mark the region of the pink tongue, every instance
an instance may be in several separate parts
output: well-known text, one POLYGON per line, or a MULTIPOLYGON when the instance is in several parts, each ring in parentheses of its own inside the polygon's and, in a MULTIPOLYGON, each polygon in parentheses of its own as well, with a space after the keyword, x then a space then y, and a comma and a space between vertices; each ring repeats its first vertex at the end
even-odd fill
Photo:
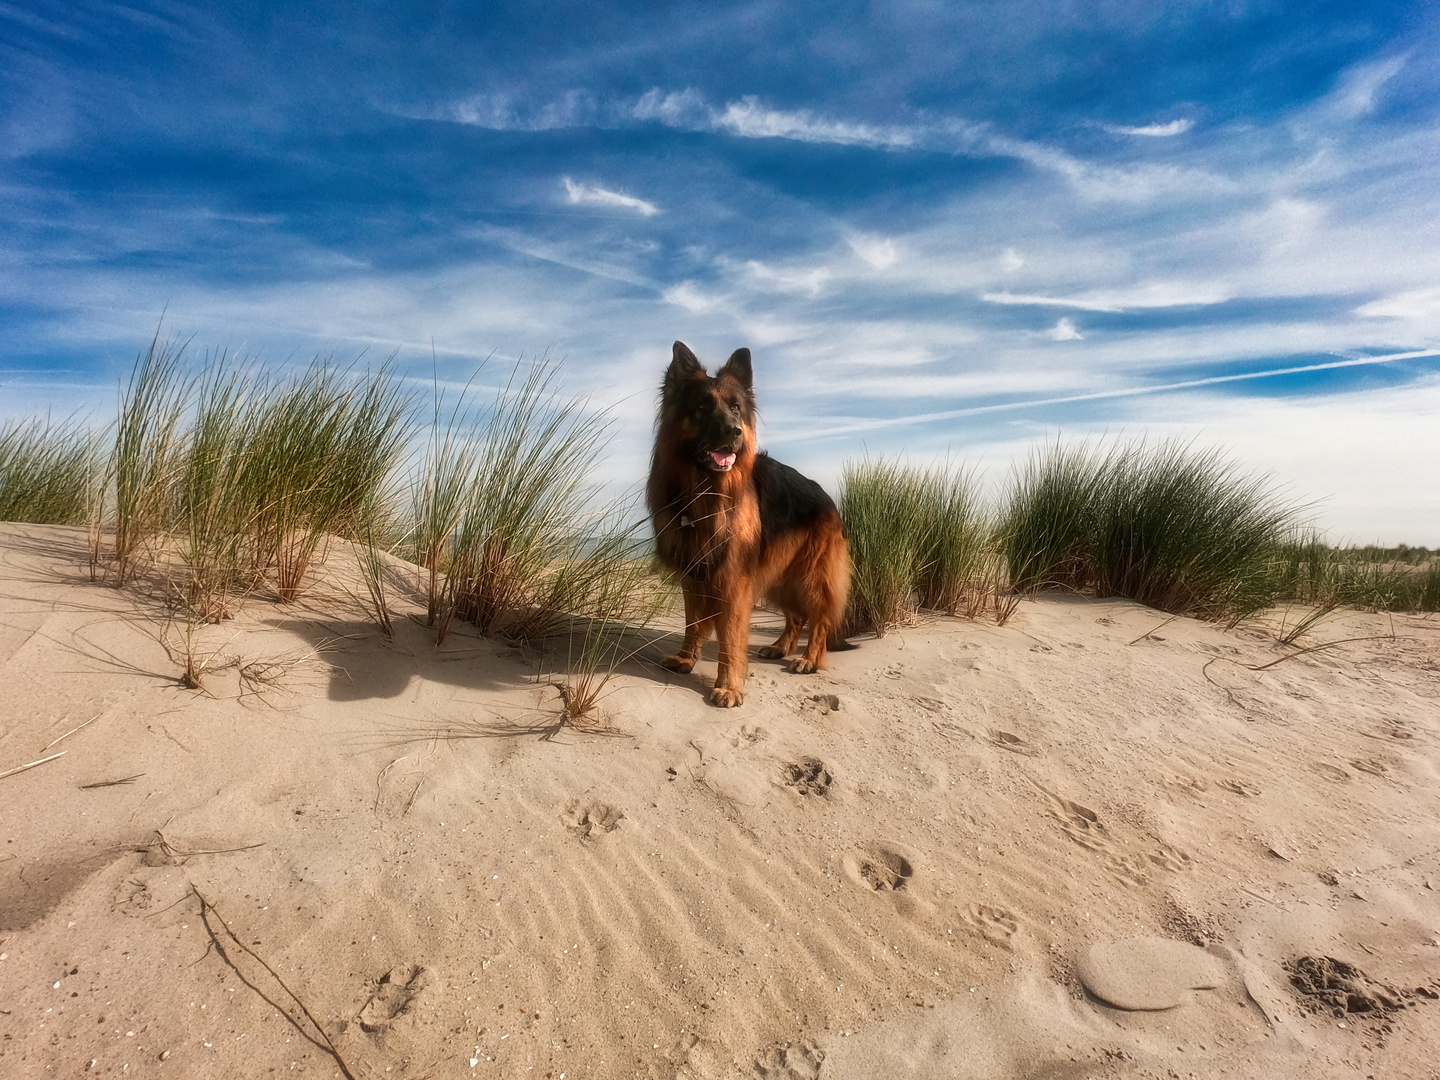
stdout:
POLYGON ((719 468, 730 468, 734 464, 736 457, 736 453, 722 453, 711 451, 711 457, 719 468))

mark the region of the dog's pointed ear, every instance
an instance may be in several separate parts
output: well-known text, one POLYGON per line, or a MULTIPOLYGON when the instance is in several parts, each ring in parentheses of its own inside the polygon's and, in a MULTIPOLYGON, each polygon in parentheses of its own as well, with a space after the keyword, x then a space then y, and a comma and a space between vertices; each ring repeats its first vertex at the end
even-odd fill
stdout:
POLYGON ((746 391, 750 391, 753 387, 753 381, 751 355, 749 348, 739 348, 732 354, 726 364, 717 375, 717 378, 728 374, 741 384, 746 391))
POLYGON ((672 360, 666 372, 663 387, 663 393, 667 397, 686 380, 705 373, 703 366, 693 352, 683 342, 676 340, 673 345, 672 360))

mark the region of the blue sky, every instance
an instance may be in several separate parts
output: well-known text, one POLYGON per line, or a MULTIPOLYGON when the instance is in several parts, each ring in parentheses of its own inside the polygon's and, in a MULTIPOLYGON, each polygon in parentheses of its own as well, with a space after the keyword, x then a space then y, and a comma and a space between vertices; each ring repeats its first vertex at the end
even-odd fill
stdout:
POLYGON ((869 452, 973 461, 996 483, 1038 438, 1131 435, 1196 437, 1272 474, 1343 539, 1440 544, 1440 12, 1424 3, 673 4, 137 4, 0 2, 0 415, 113 409, 114 386, 160 317, 196 343, 295 364, 317 354, 389 356, 418 376, 463 380, 480 357, 564 356, 566 386, 614 409, 622 424, 606 470, 620 482, 643 474, 658 379, 675 337, 716 363, 741 344, 754 350, 765 445, 833 487, 840 460, 869 452))

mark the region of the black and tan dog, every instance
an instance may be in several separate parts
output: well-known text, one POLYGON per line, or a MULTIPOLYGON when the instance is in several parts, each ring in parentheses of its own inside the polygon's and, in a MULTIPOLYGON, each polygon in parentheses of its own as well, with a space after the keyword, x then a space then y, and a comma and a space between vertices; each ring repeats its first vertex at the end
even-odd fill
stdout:
POLYGON ((750 350, 738 349, 712 378, 689 348, 677 341, 664 380, 657 433, 647 491, 660 560, 681 578, 687 627, 680 653, 663 660, 668 669, 689 673, 712 632, 718 637, 720 663, 710 702, 723 708, 742 704, 751 613, 757 597, 764 597, 783 611, 787 623, 778 641, 758 651, 763 658, 783 658, 796 650, 801 629, 809 622, 807 649, 790 666, 798 674, 824 668, 827 648, 849 647, 837 635, 846 600, 850 565, 841 519, 833 502, 818 484, 757 450, 750 350))

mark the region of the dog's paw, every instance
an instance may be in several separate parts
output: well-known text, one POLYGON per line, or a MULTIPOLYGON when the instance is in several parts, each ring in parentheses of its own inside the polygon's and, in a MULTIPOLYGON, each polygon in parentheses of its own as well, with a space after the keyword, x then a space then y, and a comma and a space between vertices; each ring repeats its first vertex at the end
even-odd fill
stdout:
POLYGON ((696 658, 679 655, 673 655, 663 658, 662 665, 667 669, 684 674, 690 673, 693 669, 696 662, 696 658))
POLYGON ((728 689, 716 686, 709 698, 711 704, 723 708, 737 707, 743 703, 743 694, 737 690, 728 689))
POLYGON ((756 654, 763 659, 783 659, 786 654, 783 650, 773 645, 760 646, 756 654))
POLYGON ((811 674, 821 669, 824 665, 811 660, 806 657, 802 656, 792 661, 788 666, 788 670, 796 674, 811 674))

